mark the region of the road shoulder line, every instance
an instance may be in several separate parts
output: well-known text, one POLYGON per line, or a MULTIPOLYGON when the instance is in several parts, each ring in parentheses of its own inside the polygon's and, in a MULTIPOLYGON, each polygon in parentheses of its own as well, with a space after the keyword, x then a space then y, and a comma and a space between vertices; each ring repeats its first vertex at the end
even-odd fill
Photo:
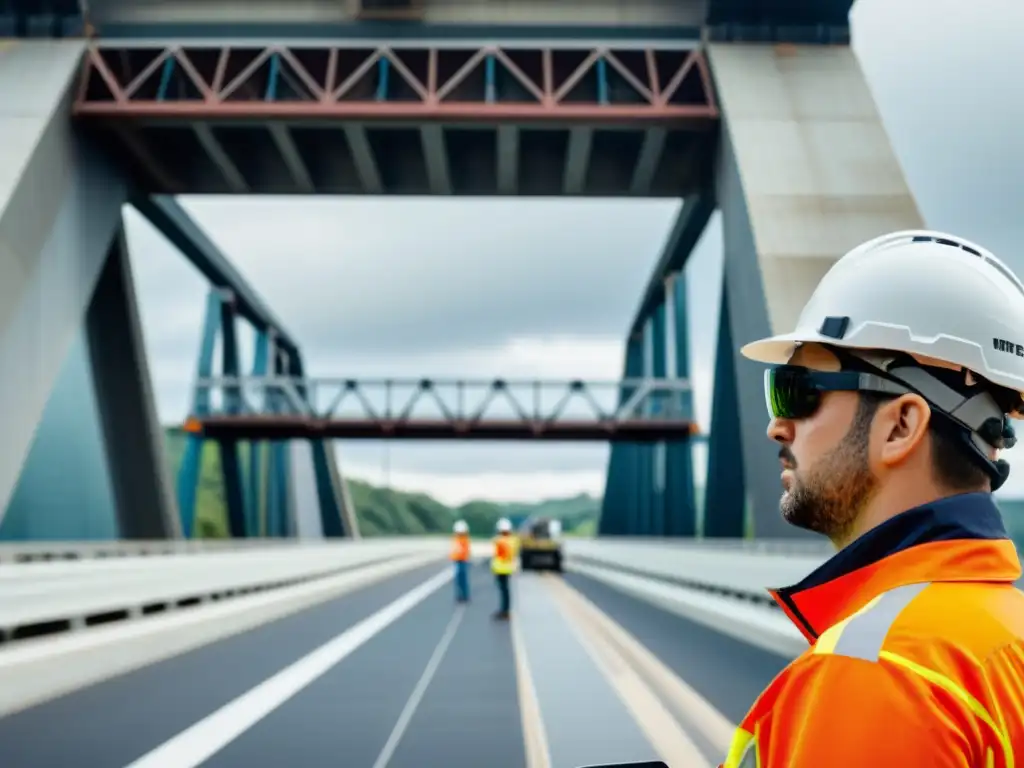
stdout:
MULTIPOLYGON (((701 750, 702 760, 712 758, 707 753, 709 748, 717 755, 724 755, 728 749, 735 727, 731 722, 627 631, 571 586, 560 580, 551 580, 551 590, 565 609, 566 616, 573 617, 575 627, 583 639, 609 649, 620 665, 629 669, 659 701, 670 715, 675 726, 684 730, 686 741, 693 746, 693 740, 686 731, 692 732, 705 748, 701 750)), ((678 763, 679 757, 665 760, 671 764, 692 764, 688 762, 678 763)), ((638 719, 640 726, 647 728, 642 720, 638 719)))
MULTIPOLYGON (((552 768, 548 742, 543 720, 541 715, 537 693, 534 685, 525 644, 515 614, 509 623, 515 660, 516 679, 521 716, 521 721, 526 757, 526 768, 552 768)), ((518 589, 513 597, 518 605, 518 589)))

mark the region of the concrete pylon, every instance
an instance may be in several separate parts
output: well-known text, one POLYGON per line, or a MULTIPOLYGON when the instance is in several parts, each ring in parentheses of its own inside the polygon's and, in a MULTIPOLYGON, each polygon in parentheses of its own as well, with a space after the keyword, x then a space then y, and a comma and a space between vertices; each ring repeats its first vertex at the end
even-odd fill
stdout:
POLYGON ((80 41, 22 41, 0 50, 0 131, 4 144, 0 165, 0 424, 0 539, 43 539, 167 538, 180 535, 149 378, 127 252, 121 233, 122 207, 129 193, 125 178, 71 126, 70 109, 84 44, 80 41))
MULTIPOLYGON (((725 272, 723 303, 731 339, 735 388, 716 386, 710 450, 707 513, 745 522, 746 532, 763 539, 805 535, 782 521, 777 508, 780 492, 778 452, 765 437, 767 418, 762 389, 762 366, 740 357, 737 348, 756 338, 794 328, 801 309, 824 274, 841 255, 859 243, 890 231, 923 227, 923 221, 888 138, 876 106, 853 50, 848 46, 741 44, 709 44, 709 61, 722 114, 722 130, 715 183, 717 202, 722 214, 725 272), (742 488, 734 482, 738 462, 742 465, 742 488)), ((734 536, 743 534, 729 525, 717 535, 734 536)), ((715 370, 729 370, 720 360, 715 370)))

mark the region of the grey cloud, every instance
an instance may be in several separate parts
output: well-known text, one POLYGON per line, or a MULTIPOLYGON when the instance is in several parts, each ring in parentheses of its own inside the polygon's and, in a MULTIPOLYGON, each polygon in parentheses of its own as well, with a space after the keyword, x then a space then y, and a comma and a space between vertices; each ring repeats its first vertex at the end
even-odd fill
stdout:
POLYGON ((189 200, 186 205, 209 230, 313 354, 347 354, 378 358, 500 344, 517 335, 578 334, 621 337, 679 204, 673 201, 650 204, 616 201, 468 201, 456 206, 446 201, 344 201, 313 219, 304 202, 256 200, 251 211, 223 210, 221 205, 189 200))

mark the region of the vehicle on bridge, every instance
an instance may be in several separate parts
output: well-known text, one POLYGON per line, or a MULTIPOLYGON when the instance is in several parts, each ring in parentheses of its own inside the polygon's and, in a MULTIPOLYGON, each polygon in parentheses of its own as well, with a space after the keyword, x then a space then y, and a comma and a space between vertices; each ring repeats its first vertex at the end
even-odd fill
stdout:
POLYGON ((523 571, 548 569, 558 572, 562 572, 562 553, 561 524, 559 520, 547 517, 531 517, 522 523, 519 530, 519 548, 520 566, 523 571))

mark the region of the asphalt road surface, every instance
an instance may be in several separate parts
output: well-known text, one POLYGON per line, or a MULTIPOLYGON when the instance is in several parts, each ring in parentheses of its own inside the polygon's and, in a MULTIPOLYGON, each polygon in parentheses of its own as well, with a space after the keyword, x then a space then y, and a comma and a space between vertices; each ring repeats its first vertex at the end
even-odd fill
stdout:
MULTIPOLYGON (((553 582, 568 585, 609 619, 623 627, 732 723, 738 721, 759 692, 787 661, 573 573, 560 578, 529 573, 516 576, 511 622, 493 620, 498 598, 492 575, 480 564, 471 569, 471 602, 457 606, 447 568, 435 565, 397 575, 309 609, 0 719, 0 764, 13 767, 176 768, 199 765, 221 768, 427 768, 524 768, 531 745, 542 737, 552 768, 656 758, 658 754, 638 713, 643 702, 631 701, 587 641, 587 633, 562 611, 553 582)), ((723 755, 693 734, 707 765, 716 765, 723 755)))

